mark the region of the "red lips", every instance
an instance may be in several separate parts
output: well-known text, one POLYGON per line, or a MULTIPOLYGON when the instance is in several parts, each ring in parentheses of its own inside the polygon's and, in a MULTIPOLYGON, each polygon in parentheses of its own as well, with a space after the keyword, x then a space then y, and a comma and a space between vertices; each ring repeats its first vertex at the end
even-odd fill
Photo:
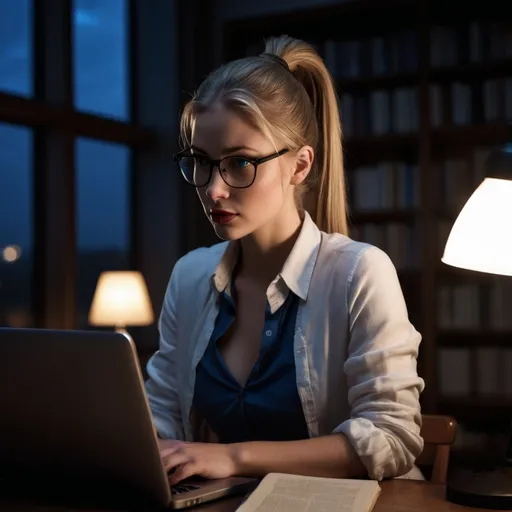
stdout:
POLYGON ((215 223, 220 224, 228 224, 236 218, 238 214, 226 210, 218 209, 210 209, 210 216, 215 223))

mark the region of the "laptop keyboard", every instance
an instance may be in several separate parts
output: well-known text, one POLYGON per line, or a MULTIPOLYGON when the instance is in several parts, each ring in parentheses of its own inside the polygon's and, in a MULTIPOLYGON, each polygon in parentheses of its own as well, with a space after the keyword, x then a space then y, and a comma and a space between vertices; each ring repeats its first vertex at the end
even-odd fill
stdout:
POLYGON ((171 489, 171 494, 173 495, 180 494, 186 492, 197 490, 199 489, 199 486, 195 485, 185 484, 180 484, 173 486, 171 489))

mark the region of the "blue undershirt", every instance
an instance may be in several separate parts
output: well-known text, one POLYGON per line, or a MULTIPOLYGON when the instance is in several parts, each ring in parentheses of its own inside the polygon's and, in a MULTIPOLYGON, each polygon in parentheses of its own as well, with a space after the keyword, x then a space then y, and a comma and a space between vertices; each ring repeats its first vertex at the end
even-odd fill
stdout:
POLYGON ((220 307, 210 342, 196 370, 196 380, 193 405, 199 414, 204 418, 221 442, 226 443, 262 440, 275 441, 306 439, 309 435, 297 389, 294 355, 294 337, 299 298, 290 291, 284 303, 273 314, 267 301, 264 326, 258 359, 249 376, 245 386, 241 386, 229 370, 218 347, 218 342, 234 322, 236 313, 235 302, 225 291, 220 295, 220 307))

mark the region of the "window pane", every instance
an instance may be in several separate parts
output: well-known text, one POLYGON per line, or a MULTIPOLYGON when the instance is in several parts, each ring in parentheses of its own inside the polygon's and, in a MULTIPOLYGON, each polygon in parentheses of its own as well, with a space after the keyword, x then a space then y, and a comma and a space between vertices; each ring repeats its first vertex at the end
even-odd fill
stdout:
POLYGON ((32 51, 32 0, 0 0, 0 89, 6 92, 29 96, 33 94, 32 51))
POLYGON ((32 297, 33 231, 32 206, 33 202, 32 145, 32 133, 29 129, 0 123, 0 216, 1 220, 0 225, 0 326, 29 327, 33 325, 32 297))
POLYGON ((128 28, 128 12, 126 0, 73 0, 73 28, 75 103, 76 109, 125 120, 129 117, 128 109, 129 97, 128 46, 127 42, 128 28))
POLYGON ((130 267, 131 225, 131 188, 130 151, 128 147, 86 139, 78 139, 76 147, 77 197, 77 316, 78 328, 86 328, 88 324, 88 315, 97 281, 101 272, 107 270, 124 270, 130 267))

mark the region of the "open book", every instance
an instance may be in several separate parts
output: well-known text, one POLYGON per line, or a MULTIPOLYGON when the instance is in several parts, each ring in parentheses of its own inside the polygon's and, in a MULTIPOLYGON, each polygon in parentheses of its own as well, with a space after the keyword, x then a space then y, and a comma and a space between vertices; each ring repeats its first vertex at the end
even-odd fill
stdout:
POLYGON ((266 476, 243 504, 238 508, 236 512, 369 512, 373 509, 381 490, 377 481, 310 477, 275 473, 271 473, 266 476))

